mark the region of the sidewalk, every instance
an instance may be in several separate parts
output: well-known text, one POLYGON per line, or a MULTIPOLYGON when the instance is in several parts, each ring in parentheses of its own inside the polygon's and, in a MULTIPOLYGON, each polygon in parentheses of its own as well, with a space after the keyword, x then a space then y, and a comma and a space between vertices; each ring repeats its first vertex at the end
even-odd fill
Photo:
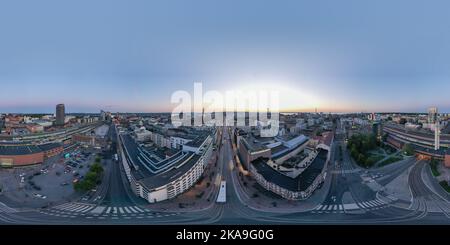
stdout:
POLYGON ((386 185, 385 184, 385 188, 384 192, 406 202, 411 202, 412 198, 412 194, 409 185, 408 181, 409 177, 409 174, 414 165, 410 167, 409 167, 407 171, 405 171, 398 176, 392 181, 386 185))

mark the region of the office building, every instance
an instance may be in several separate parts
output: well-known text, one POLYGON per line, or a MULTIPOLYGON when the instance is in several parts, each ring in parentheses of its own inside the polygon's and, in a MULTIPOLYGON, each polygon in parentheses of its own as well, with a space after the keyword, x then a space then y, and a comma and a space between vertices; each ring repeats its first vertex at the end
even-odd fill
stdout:
POLYGON ((65 123, 65 108, 64 104, 58 104, 56 107, 56 125, 59 126, 63 126, 65 123))
POLYGON ((428 123, 431 124, 435 124, 437 120, 438 109, 436 107, 432 107, 428 109, 428 123))
MULTIPOLYGON (((214 140, 214 131, 209 132, 195 132, 196 138, 182 145, 182 149, 180 149, 170 156, 161 151, 160 147, 148 147, 139 143, 132 133, 123 133, 119 134, 119 140, 120 154, 124 170, 129 181, 132 189, 135 194, 151 203, 158 202, 174 198, 191 188, 200 178, 212 154, 212 147, 214 140)), ((171 148, 169 143, 165 148, 171 148)))

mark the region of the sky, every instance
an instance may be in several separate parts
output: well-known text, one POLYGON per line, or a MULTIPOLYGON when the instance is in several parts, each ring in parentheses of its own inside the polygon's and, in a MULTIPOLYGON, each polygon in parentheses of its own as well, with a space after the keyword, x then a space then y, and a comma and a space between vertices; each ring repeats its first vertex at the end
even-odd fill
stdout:
POLYGON ((67 112, 97 112, 101 109, 116 112, 153 112, 170 111, 177 105, 171 103, 171 95, 178 90, 193 91, 195 82, 202 82, 204 91, 214 90, 224 93, 229 90, 277 90, 280 94, 280 110, 290 111, 359 112, 425 112, 429 106, 437 106, 441 112, 450 112, 450 1, 387 0, 369 1, 328 0, 302 1, 225 0, 221 1, 207 0, 121 1, 107 0, 47 1, 1 0, 0 5, 0 112, 53 112, 57 103, 65 103, 67 112))

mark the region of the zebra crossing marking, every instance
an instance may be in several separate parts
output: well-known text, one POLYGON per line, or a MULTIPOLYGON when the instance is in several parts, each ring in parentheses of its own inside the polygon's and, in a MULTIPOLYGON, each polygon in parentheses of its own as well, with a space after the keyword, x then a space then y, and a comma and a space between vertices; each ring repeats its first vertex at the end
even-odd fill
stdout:
POLYGON ((348 204, 343 204, 344 211, 345 210, 352 210, 359 209, 359 208, 356 203, 352 203, 348 204))
MULTIPOLYGON (((74 202, 69 202, 52 207, 52 208, 40 211, 40 213, 59 217, 68 218, 74 218, 83 216, 88 219, 96 218, 99 219, 103 219, 107 218, 118 219, 122 218, 126 219, 139 218, 143 218, 147 215, 156 218, 168 217, 170 216, 177 215, 177 213, 157 213, 151 214, 152 211, 148 209, 143 207, 133 206, 97 206, 93 204, 82 203, 74 202)), ((330 210, 336 209, 336 207, 326 206, 320 205, 324 208, 330 210)), ((3 206, 0 205, 0 211, 3 206)))
POLYGON ((100 214, 107 208, 103 206, 99 206, 97 207, 92 210, 91 209, 91 213, 98 214, 100 214))
POLYGON ((95 207, 94 205, 91 205, 79 203, 67 203, 59 205, 55 207, 54 206, 55 212, 60 212, 65 211, 74 212, 85 213, 89 211, 95 207))
MULTIPOLYGON (((343 208, 343 206, 341 204, 337 205, 329 204, 331 205, 320 205, 318 206, 313 210, 318 211, 333 211, 342 210, 343 208)), ((169 214, 172 215, 176 215, 174 214, 169 214)))

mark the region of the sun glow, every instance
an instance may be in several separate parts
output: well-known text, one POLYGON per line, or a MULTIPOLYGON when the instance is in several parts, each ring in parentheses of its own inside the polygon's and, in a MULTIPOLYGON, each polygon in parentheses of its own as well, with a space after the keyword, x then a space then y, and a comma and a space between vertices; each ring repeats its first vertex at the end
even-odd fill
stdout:
POLYGON ((257 94, 261 92, 269 92, 273 91, 278 93, 279 97, 279 109, 281 112, 308 111, 312 111, 316 108, 321 106, 320 100, 313 94, 308 91, 300 89, 296 87, 286 85, 283 83, 275 81, 258 81, 254 82, 249 83, 243 82, 238 87, 233 90, 238 91, 242 91, 244 94, 253 92, 257 94))

